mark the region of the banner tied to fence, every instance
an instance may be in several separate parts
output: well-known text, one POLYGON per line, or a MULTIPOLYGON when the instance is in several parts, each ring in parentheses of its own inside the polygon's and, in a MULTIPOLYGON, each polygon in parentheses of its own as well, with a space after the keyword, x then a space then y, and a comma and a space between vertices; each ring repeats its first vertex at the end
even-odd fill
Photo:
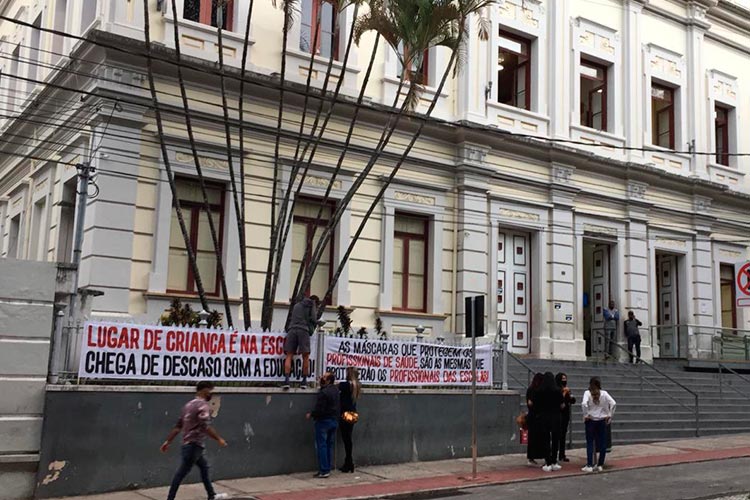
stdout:
MULTIPOLYGON (((325 341, 325 365, 327 370, 334 372, 338 380, 344 380, 347 367, 358 367, 361 382, 368 385, 411 386, 430 385, 459 386, 472 385, 472 347, 389 340, 372 340, 368 339, 327 337, 325 341)), ((489 387, 492 383, 492 346, 487 344, 477 345, 477 385, 489 387)))
MULTIPOLYGON (((284 352, 283 348, 285 335, 281 333, 257 333, 170 326, 157 326, 96 322, 88 322, 84 327, 79 364, 79 378, 161 380, 263 381, 270 382, 283 380, 284 352)), ((292 376, 296 379, 301 379, 301 359, 295 357, 292 376)), ((311 372, 315 373, 315 352, 310 358, 311 372)))
MULTIPOLYGON (((283 380, 285 334, 270 332, 246 332, 170 326, 157 326, 100 322, 85 323, 82 336, 79 365, 79 378, 150 380, 191 380, 277 382, 283 380)), ((335 374, 338 380, 344 380, 347 367, 358 367, 363 384, 387 386, 466 386, 472 384, 472 356, 470 347, 397 340, 375 340, 326 336, 323 340, 323 365, 335 374)), ((492 384, 492 345, 477 345, 477 385, 488 386, 492 384)), ((311 338, 310 377, 315 377, 317 335, 311 338)), ((297 380, 301 379, 302 359, 295 356, 292 377, 297 380)))

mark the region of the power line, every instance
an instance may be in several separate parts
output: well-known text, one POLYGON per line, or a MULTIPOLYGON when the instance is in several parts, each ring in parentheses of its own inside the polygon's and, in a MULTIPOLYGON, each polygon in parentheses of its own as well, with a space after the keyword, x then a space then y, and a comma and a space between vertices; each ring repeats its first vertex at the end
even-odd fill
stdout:
MULTIPOLYGON (((666 152, 681 155, 716 156, 718 152, 676 150, 672 149, 626 146, 587 142, 574 139, 555 138, 528 134, 523 134, 489 127, 471 122, 467 122, 460 125, 476 128, 506 136, 555 143, 579 145, 589 148, 601 148, 643 152, 662 153, 666 152)), ((132 55, 146 57, 145 53, 129 51, 117 46, 64 32, 40 27, 4 16, 0 16, 0 19, 34 29, 75 39, 98 46, 132 55)), ((268 88, 278 89, 284 86, 284 91, 302 95, 310 94, 280 84, 272 85, 254 80, 244 80, 248 83, 268 88)), ((153 59, 175 66, 180 66, 195 70, 195 65, 152 54, 153 59)), ((361 106, 347 100, 333 99, 322 94, 315 94, 315 98, 350 106, 361 106)), ((415 118, 438 123, 445 121, 443 120, 414 113, 409 115, 415 118)), ((750 153, 726 153, 733 157, 743 157, 750 156, 750 153)), ((225 72, 223 77, 238 80, 243 78, 225 72)), ((207 70, 201 67, 202 71, 221 76, 222 72, 214 70, 207 70)))

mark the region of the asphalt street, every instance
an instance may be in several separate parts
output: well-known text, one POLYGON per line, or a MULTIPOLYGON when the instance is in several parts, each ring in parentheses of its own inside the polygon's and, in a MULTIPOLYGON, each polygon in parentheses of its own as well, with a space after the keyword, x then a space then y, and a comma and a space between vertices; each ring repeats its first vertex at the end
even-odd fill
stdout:
POLYGON ((579 500, 583 499, 622 500, 646 499, 651 500, 682 500, 709 499, 726 497, 746 499, 750 490, 750 458, 708 462, 612 472, 576 477, 527 482, 469 489, 435 495, 414 496, 414 500, 498 500, 579 500))

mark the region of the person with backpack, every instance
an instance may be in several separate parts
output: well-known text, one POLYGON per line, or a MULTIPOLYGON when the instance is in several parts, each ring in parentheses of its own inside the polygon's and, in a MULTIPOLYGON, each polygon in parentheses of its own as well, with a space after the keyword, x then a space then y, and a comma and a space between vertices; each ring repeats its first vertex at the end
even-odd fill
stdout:
POLYGON ((587 456, 587 465, 581 469, 585 472, 599 472, 603 470, 608 446, 607 439, 607 428, 615 414, 616 402, 607 391, 602 390, 600 378, 592 377, 589 384, 589 388, 584 394, 582 402, 582 410, 585 428, 587 456), (595 445, 599 453, 598 462, 594 462, 595 445))
POLYGON ((538 390, 534 393, 532 401, 536 419, 538 419, 538 423, 544 445, 547 450, 547 454, 545 458, 545 464, 541 469, 546 472, 557 471, 562 468, 558 461, 558 451, 560 439, 561 413, 564 407, 564 400, 561 388, 556 384, 554 375, 550 372, 545 372, 542 383, 538 390))

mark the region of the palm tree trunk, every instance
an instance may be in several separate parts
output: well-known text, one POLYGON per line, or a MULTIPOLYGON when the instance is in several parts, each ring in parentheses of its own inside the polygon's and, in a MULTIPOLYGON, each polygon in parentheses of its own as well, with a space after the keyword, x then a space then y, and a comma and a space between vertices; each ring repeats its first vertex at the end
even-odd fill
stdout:
MULTIPOLYGON (((332 98, 332 102, 319 132, 317 132, 317 128, 324 103, 324 97, 329 83, 334 60, 332 55, 329 59, 326 70, 321 97, 314 121, 311 129, 310 136, 317 135, 312 151, 307 161, 293 199, 288 219, 284 220, 282 236, 278 246, 279 252, 276 259, 274 271, 274 291, 278 282, 280 271, 282 253, 287 241, 289 232, 293 223, 293 215, 294 209, 313 159, 331 116, 342 87, 354 37, 350 33, 342 63, 342 69, 332 98)), ((295 151, 295 166, 299 161, 303 162, 310 144, 309 139, 299 159, 295 151)), ((329 196, 331 186, 329 184, 325 197, 319 210, 318 219, 322 216, 322 210, 329 196)), ((299 283, 298 279, 295 284, 295 291, 292 295, 290 302, 292 307, 296 301, 296 287, 299 283)), ((354 19, 356 20, 360 3, 356 3, 354 13, 354 19)), ((365 84, 369 78, 371 70, 371 65, 365 77, 365 84)), ((361 101, 361 97, 357 103, 356 112, 358 112, 361 101)), ((335 29, 338 30, 338 13, 336 17, 335 29)), ((299 135, 302 136, 302 128, 299 135)), ((335 174, 331 184, 335 179, 335 174)), ((298 142, 298 151, 300 142, 298 142)))
MULTIPOLYGON (((235 171, 233 164, 233 159, 231 133, 224 70, 223 39, 222 32, 223 12, 226 2, 222 5, 217 5, 217 32, 219 59, 220 85, 223 115, 225 127, 226 145, 229 174, 230 174, 230 182, 239 232, 240 240, 240 257, 242 261, 246 250, 242 243, 245 231, 241 204, 237 187, 235 171)), ((244 185, 244 178, 241 180, 244 185)))
MULTIPOLYGON (((289 228, 293 219, 293 211, 296 204, 296 198, 290 202, 291 192, 296 181, 300 165, 298 158, 304 134, 311 83, 315 59, 315 52, 318 42, 321 17, 319 8, 313 30, 312 44, 310 48, 310 59, 304 94, 304 99, 297 141, 291 173, 281 204, 279 211, 278 223, 275 228, 276 232, 274 237, 276 242, 275 257, 272 277, 271 296, 275 296, 284 248, 289 228)), ((303 186, 305 175, 300 181, 300 188, 303 186)), ((322 95, 325 95, 325 86, 322 91, 322 95)))
POLYGON ((160 141, 160 148, 166 171, 180 230, 185 243, 189 262, 194 278, 202 308, 208 312, 209 308, 196 260, 180 205, 173 172, 171 167, 164 137, 164 130, 153 73, 153 63, 151 55, 151 46, 149 0, 143 0, 144 18, 144 39, 146 48, 147 70, 147 75, 158 134, 160 141))
POLYGON ((273 279, 272 272, 277 242, 275 238, 277 190, 278 183, 280 139, 283 123, 284 97, 284 83, 286 72, 286 62, 288 35, 292 20, 291 1, 286 0, 284 4, 284 18, 279 96, 279 109, 276 129, 271 206, 271 236, 265 281, 261 323, 261 328, 268 331, 271 327, 273 318, 273 306, 275 298, 272 294, 272 285, 273 279))
MULTIPOLYGON (((182 58, 179 40, 179 24, 176 20, 174 23, 174 38, 176 57, 178 63, 176 69, 186 123, 186 128, 202 195, 204 208, 206 211, 211 236, 217 261, 217 266, 223 298, 224 305, 227 324, 232 327, 233 323, 230 304, 228 298, 224 268, 222 260, 221 250, 213 217, 211 213, 209 201, 195 140, 188 100, 182 71, 181 56, 182 58)), ((171 6, 174 14, 177 12, 176 7, 176 0, 171 0, 171 6)))
POLYGON ((254 0, 250 0, 249 4, 245 30, 241 64, 241 73, 238 102, 239 122, 240 176, 241 181, 240 186, 240 196, 242 201, 241 208, 241 220, 238 220, 238 230, 240 241, 241 250, 240 259, 242 279, 242 296, 243 318, 244 326, 245 330, 249 330, 251 326, 251 316, 246 252, 245 209, 246 200, 245 191, 245 160, 244 137, 244 87, 246 75, 246 66, 249 42, 249 35, 254 4, 254 0))
MULTIPOLYGON (((331 296, 333 289, 341 274, 350 256, 353 249, 360 237, 369 218, 372 214, 411 151, 416 142, 419 138, 428 120, 423 120, 411 140, 409 144, 400 157, 396 165, 389 176, 383 184, 377 195, 373 200, 349 244, 345 253, 341 259, 332 278, 324 300, 326 300, 331 296)), ((457 51, 453 50, 447 67, 443 75, 434 97, 427 111, 425 116, 429 117, 434 109, 457 57, 457 51)))
MULTIPOLYGON (((378 33, 375 39, 374 45, 357 101, 347 134, 344 145, 340 154, 335 168, 333 172, 320 207, 316 217, 316 222, 321 220, 325 203, 328 201, 334 183, 343 165, 343 161, 348 151, 361 107, 362 102, 364 98, 366 89, 373 69, 380 40, 380 34, 378 33)), ((290 312, 294 305, 299 300, 299 294, 300 286, 304 270, 302 265, 297 274, 290 303, 290 312)), ((306 244, 306 253, 311 247, 317 227, 314 223, 312 233, 308 237, 306 244)), ((318 137, 314 148, 316 148, 322 137, 322 132, 318 137)), ((326 122, 330 117, 333 110, 330 109, 326 118, 326 122)))
MULTIPOLYGON (((309 285, 326 246, 332 239, 335 229, 352 199, 377 162, 398 126, 400 121, 403 116, 414 90, 414 85, 410 85, 409 89, 403 103, 395 117, 395 121, 392 126, 387 126, 383 133, 376 149, 364 169, 357 177, 337 207, 330 221, 326 226, 308 265, 300 289, 305 289, 309 285)), ((404 78, 402 73, 401 82, 396 94, 396 102, 399 98, 404 78)), ((389 117, 389 125, 393 117, 389 117)))

